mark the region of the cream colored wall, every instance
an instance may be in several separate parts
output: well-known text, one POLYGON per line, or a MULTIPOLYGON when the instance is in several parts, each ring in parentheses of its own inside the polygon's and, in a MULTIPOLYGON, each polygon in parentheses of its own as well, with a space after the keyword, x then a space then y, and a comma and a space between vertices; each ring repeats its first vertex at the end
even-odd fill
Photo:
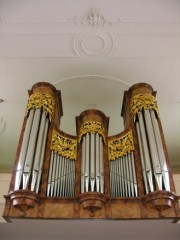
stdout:
MULTIPOLYGON (((0 222, 5 222, 5 221, 2 216, 3 214, 4 206, 5 202, 4 195, 6 195, 8 192, 11 176, 11 174, 9 173, 0 173, 0 222)), ((173 176, 175 184, 176 190, 177 195, 180 195, 180 174, 174 174, 173 176)))
POLYGON ((0 173, 0 222, 4 222, 6 221, 2 218, 4 207, 5 202, 4 195, 6 195, 8 192, 11 176, 11 174, 9 173, 0 173))
POLYGON ((177 195, 179 195, 180 197, 180 174, 173 174, 174 184, 175 182, 176 191, 177 195))

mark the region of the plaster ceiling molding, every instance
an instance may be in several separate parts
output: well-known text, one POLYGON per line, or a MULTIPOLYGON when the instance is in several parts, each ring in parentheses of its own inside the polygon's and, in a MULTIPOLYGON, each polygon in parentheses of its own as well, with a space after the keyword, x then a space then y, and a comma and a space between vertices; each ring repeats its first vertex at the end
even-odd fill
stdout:
POLYGON ((73 44, 73 48, 77 55, 81 57, 84 56, 109 56, 114 52, 115 48, 115 39, 113 35, 114 34, 100 32, 102 33, 90 33, 92 34, 87 33, 83 33, 77 34, 74 38, 73 44))
POLYGON ((102 27, 106 25, 113 25, 114 23, 121 22, 121 20, 119 18, 115 20, 109 18, 103 15, 99 9, 95 8, 91 8, 87 13, 82 16, 76 16, 71 20, 69 21, 72 21, 76 23, 78 25, 80 24, 92 26, 102 26, 102 27))

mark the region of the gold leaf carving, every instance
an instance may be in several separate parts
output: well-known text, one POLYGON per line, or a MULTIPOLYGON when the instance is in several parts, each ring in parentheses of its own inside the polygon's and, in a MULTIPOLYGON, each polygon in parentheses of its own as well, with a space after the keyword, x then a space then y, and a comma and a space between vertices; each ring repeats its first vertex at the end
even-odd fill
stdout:
POLYGON ((108 141, 109 155, 109 160, 114 160, 125 155, 130 152, 134 150, 134 143, 133 139, 132 130, 129 131, 129 132, 119 138, 115 138, 108 141))
POLYGON ((77 148, 77 140, 76 140, 72 138, 68 138, 61 135, 54 130, 53 129, 51 145, 51 150, 55 152, 64 157, 69 158, 73 160, 76 160, 77 148))
POLYGON ((50 122, 54 121, 53 120, 55 107, 55 101, 53 96, 49 94, 41 93, 35 93, 31 95, 28 101, 28 102, 26 110, 25 116, 27 116, 30 109, 35 108, 41 108, 45 111, 46 115, 48 115, 50 122))
POLYGON ((105 130, 103 126, 100 122, 90 121, 88 122, 86 122, 81 125, 79 136, 79 142, 80 142, 83 135, 89 132, 93 134, 97 132, 98 133, 103 137, 104 142, 106 142, 105 135, 105 130))
POLYGON ((156 101, 155 97, 149 94, 141 94, 134 96, 131 100, 130 104, 130 108, 132 113, 134 116, 134 120, 136 119, 136 115, 140 115, 139 114, 143 109, 147 110, 154 109, 157 113, 158 114, 159 114, 157 105, 157 101, 156 101))

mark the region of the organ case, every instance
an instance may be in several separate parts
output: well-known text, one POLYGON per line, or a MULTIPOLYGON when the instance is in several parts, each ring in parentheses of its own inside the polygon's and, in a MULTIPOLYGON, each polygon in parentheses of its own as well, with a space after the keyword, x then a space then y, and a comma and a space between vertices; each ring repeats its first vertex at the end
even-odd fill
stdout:
POLYGON ((113 136, 108 136, 109 117, 99 110, 92 109, 82 112, 76 119, 77 135, 73 136, 66 133, 59 129, 60 119, 63 114, 60 91, 50 84, 41 82, 34 85, 29 93, 29 98, 27 106, 9 190, 9 194, 5 196, 6 202, 4 213, 4 218, 9 221, 15 218, 60 219, 152 219, 168 218, 175 221, 179 220, 179 198, 176 194, 165 142, 158 108, 154 92, 151 86, 145 83, 140 83, 132 86, 124 95, 122 110, 121 114, 124 119, 125 130, 113 136))

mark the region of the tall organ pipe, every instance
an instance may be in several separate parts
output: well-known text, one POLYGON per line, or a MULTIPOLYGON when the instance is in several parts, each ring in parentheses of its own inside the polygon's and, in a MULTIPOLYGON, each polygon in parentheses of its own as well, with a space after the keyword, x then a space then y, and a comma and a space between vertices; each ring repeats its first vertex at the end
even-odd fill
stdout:
POLYGON ((18 190, 20 188, 22 177, 24 165, 26 157, 30 135, 33 121, 35 109, 31 109, 29 112, 29 115, 27 119, 24 135, 23 139, 20 153, 19 160, 17 167, 15 182, 15 190, 18 190))
POLYGON ((38 138, 36 148, 34 159, 34 161, 32 173, 31 190, 32 191, 36 190, 35 189, 35 188, 37 181, 38 176, 40 168, 40 162, 41 154, 43 154, 42 151, 43 138, 45 133, 44 134, 46 121, 46 116, 44 112, 42 112, 40 123, 39 130, 38 138))
POLYGON ((31 173, 31 172, 33 161, 34 156, 36 147, 36 141, 38 133, 40 120, 41 116, 41 109, 36 109, 35 112, 32 126, 29 143, 28 146, 26 158, 24 166, 23 175, 23 189, 26 189, 28 186, 31 173))
POLYGON ((42 174, 42 171, 44 159, 46 147, 47 134, 48 132, 49 120, 47 117, 46 120, 44 134, 42 142, 42 146, 40 159, 39 170, 37 182, 36 189, 36 193, 38 193, 39 192, 40 182, 42 174))
POLYGON ((144 159, 145 161, 145 155, 144 150, 142 144, 143 144, 142 137, 140 134, 139 122, 137 121, 136 123, 136 127, 138 139, 139 145, 140 154, 141 164, 143 177, 145 188, 146 194, 150 193, 149 192, 147 181, 148 179, 146 175, 146 169, 144 159))
POLYGON ((154 190, 154 188, 152 174, 151 161, 149 149, 146 135, 144 122, 142 112, 140 112, 139 115, 139 126, 141 134, 142 140, 141 138, 141 142, 143 147, 144 152, 145 166, 146 174, 149 187, 151 192, 155 191, 154 190))
POLYGON ((154 135, 152 123, 149 110, 144 110, 144 115, 145 121, 147 132, 148 139, 150 151, 151 156, 152 160, 153 169, 157 185, 158 185, 159 190, 162 190, 162 173, 158 156, 157 147, 155 137, 154 135))
POLYGON ((100 149, 99 153, 100 153, 99 159, 100 163, 100 192, 103 193, 104 193, 104 171, 103 156, 103 140, 101 135, 99 138, 100 145, 100 149))
MULTIPOLYGON (((90 137, 90 181, 91 191, 94 192, 95 182, 95 134, 92 134, 91 132, 90 137)), ((97 165, 97 162, 96 163, 97 165)))
POLYGON ((155 115, 155 114, 154 110, 150 110, 150 114, 151 116, 152 122, 155 138, 156 140, 158 153, 160 161, 162 171, 162 175, 165 188, 165 190, 170 191, 169 177, 168 170, 165 158, 165 156, 164 152, 161 138, 158 124, 157 119, 155 115))
POLYGON ((89 138, 89 133, 87 133, 86 136, 86 154, 85 169, 85 191, 88 192, 89 190, 89 162, 90 158, 89 147, 90 143, 89 138))
POLYGON ((85 137, 84 135, 82 138, 82 154, 81 169, 81 193, 84 193, 85 187, 85 168, 86 154, 86 150, 85 152, 86 148, 86 144, 85 146, 86 142, 85 137))
POLYGON ((158 122, 154 109, 147 110, 143 109, 139 114, 136 123, 136 127, 139 145, 142 169, 145 188, 147 194, 149 191, 154 192, 155 187, 152 176, 152 171, 154 174, 154 178, 157 186, 159 190, 164 190, 170 191, 169 175, 168 172, 166 161, 159 129, 158 122))
POLYGON ((99 150, 100 152, 100 146, 99 135, 100 134, 96 133, 95 142, 96 140, 95 149, 96 149, 95 152, 96 150, 95 154, 95 158, 96 162, 95 160, 96 165, 95 163, 96 167, 96 191, 99 192, 100 190, 100 160, 99 162, 100 157, 100 153, 99 150))

